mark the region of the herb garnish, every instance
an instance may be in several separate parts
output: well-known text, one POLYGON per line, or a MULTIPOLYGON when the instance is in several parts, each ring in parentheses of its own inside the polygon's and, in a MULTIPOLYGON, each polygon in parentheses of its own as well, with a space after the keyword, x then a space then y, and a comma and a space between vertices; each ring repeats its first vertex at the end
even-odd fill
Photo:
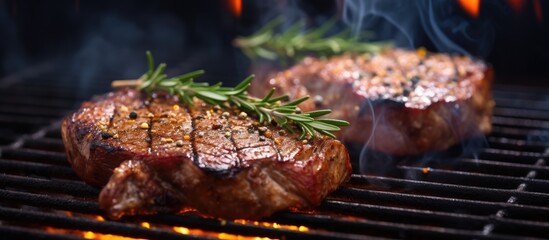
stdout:
POLYGON ((308 55, 313 55, 319 57, 326 57, 340 54, 348 52, 355 53, 375 53, 392 45, 388 42, 365 42, 363 37, 353 35, 349 29, 344 30, 332 35, 327 35, 328 31, 333 27, 336 22, 334 18, 315 29, 304 31, 305 21, 299 21, 290 26, 282 33, 276 33, 276 30, 282 23, 283 18, 279 17, 268 23, 255 33, 246 37, 240 37, 235 40, 234 44, 242 49, 247 56, 252 59, 261 58, 271 60, 279 60, 285 64, 294 60, 298 60, 308 55))
POLYGON ((264 98, 256 98, 248 95, 247 91, 254 77, 253 75, 249 76, 233 88, 231 87, 224 87, 221 82, 214 85, 206 83, 198 83, 193 80, 205 73, 202 69, 178 76, 169 78, 164 73, 167 64, 161 63, 155 69, 153 58, 150 52, 147 52, 148 65, 149 69, 140 79, 138 89, 148 92, 157 91, 165 91, 172 95, 177 95, 181 102, 185 104, 192 105, 194 96, 211 105, 226 107, 233 105, 248 113, 256 114, 259 118, 259 122, 263 124, 268 124, 273 121, 282 126, 291 132, 295 132, 293 125, 301 130, 300 140, 306 137, 314 138, 317 133, 323 134, 333 138, 336 138, 331 132, 339 131, 341 126, 348 126, 349 122, 336 119, 316 119, 316 118, 330 113, 332 110, 326 109, 300 113, 297 105, 310 98, 307 96, 285 103, 281 102, 289 97, 285 95, 273 97, 275 89, 270 90, 264 98))

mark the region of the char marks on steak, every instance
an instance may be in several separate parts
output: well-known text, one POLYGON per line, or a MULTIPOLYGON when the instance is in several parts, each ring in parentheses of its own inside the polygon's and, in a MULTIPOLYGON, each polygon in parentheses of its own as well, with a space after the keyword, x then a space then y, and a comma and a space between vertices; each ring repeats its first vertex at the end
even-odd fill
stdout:
POLYGON ((427 152, 444 150, 468 138, 490 132, 492 111, 494 104, 491 93, 492 70, 482 62, 463 56, 396 49, 390 49, 376 55, 345 55, 322 59, 309 57, 289 69, 265 76, 258 74, 263 81, 256 81, 252 87, 252 93, 259 96, 274 87, 281 93, 287 93, 293 100, 308 95, 312 97, 299 106, 305 111, 328 107, 334 111, 327 117, 347 120, 352 124, 337 136, 345 142, 367 144, 368 148, 394 155, 415 155, 427 152))
POLYGON ((297 140, 297 136, 275 126, 262 126, 250 117, 238 114, 238 110, 214 108, 197 100, 192 107, 182 105, 173 97, 161 94, 148 98, 141 92, 129 88, 101 96, 82 104, 80 110, 63 120, 62 135, 69 161, 78 175, 86 182, 98 186, 105 186, 99 196, 99 206, 115 218, 125 215, 180 211, 187 208, 194 208, 207 215, 226 218, 244 218, 255 219, 270 215, 274 212, 291 208, 308 208, 318 205, 323 198, 349 178, 351 170, 349 156, 343 144, 336 140, 320 137, 305 142, 297 140))

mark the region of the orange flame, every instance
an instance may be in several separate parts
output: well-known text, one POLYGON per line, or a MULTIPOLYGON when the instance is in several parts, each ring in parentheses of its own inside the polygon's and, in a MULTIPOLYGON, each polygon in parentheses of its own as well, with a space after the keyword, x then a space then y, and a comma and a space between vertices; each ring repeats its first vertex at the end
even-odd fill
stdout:
POLYGON ((541 2, 540 0, 534 0, 533 3, 535 13, 536 17, 539 22, 542 22, 543 18, 541 2))
POLYGON ((234 16, 239 17, 241 16, 242 12, 242 0, 227 0, 229 7, 234 16))
POLYGON ((176 232, 186 235, 190 234, 190 230, 188 228, 182 227, 173 227, 173 230, 176 232))
MULTIPOLYGON (((268 237, 252 236, 248 236, 232 233, 208 231, 197 229, 188 228, 183 226, 168 226, 163 224, 159 224, 147 222, 139 222, 138 225, 143 228, 148 229, 169 229, 183 235, 192 235, 210 237, 221 239, 255 240, 272 240, 268 237)), ((77 230, 65 229, 50 227, 46 227, 46 232, 61 234, 67 234, 79 236, 85 239, 104 240, 128 240, 141 239, 139 238, 135 238, 109 234, 105 234, 87 230, 77 230)), ((236 219, 233 223, 268 227, 278 229, 286 229, 294 231, 304 232, 311 231, 308 227, 300 225, 287 225, 274 222, 269 222, 253 221, 241 219, 236 219)), ((99 215, 95 215, 77 214, 77 217, 82 217, 92 219, 101 222, 107 221, 104 217, 99 215)), ((73 212, 63 211, 64 214, 68 216, 73 216, 73 212)), ((219 223, 223 226, 227 225, 229 221, 223 220, 219 223)))
POLYGON ((509 5, 512 9, 514 12, 518 14, 518 13, 522 12, 523 8, 524 8, 525 0, 507 0, 509 5))
POLYGON ((480 0, 458 0, 459 5, 472 17, 477 18, 479 14, 480 6, 480 0))
POLYGON ((149 229, 150 227, 150 223, 146 222, 142 222, 141 225, 143 227, 149 229))
POLYGON ((84 239, 104 240, 135 240, 136 238, 127 237, 114 235, 108 234, 103 234, 95 233, 91 231, 88 231, 83 234, 84 239))
POLYGON ((50 233, 76 235, 81 237, 85 239, 104 240, 136 240, 137 238, 126 237, 122 236, 107 234, 96 233, 91 231, 84 231, 72 230, 56 228, 51 227, 47 227, 45 230, 50 233))
POLYGON ((285 225, 274 222, 273 223, 267 222, 252 221, 243 219, 238 219, 234 220, 235 223, 246 224, 252 224, 257 226, 261 226, 275 228, 279 228, 297 231, 304 232, 310 231, 309 230, 309 228, 305 226, 289 225, 285 225))

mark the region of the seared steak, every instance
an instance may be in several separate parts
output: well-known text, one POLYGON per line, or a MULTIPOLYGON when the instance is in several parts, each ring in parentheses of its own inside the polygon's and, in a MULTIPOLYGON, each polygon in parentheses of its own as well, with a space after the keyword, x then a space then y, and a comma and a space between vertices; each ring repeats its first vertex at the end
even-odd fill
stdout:
POLYGON ((305 111, 328 107, 334 111, 327 117, 347 120, 352 124, 337 136, 345 142, 367 144, 368 148, 394 155, 416 155, 431 151, 443 150, 467 138, 491 132, 491 115, 494 104, 491 94, 492 71, 484 63, 464 56, 457 56, 438 53, 392 49, 376 55, 343 55, 326 59, 308 58, 286 70, 262 77, 253 86, 252 94, 260 96, 273 87, 280 93, 285 93, 294 99, 307 95, 312 97, 299 106, 305 111))
POLYGON ((235 109, 215 108, 197 100, 193 106, 180 105, 174 97, 161 94, 148 98, 141 92, 129 88, 98 97, 91 101, 83 103, 78 111, 65 119, 62 128, 62 134, 69 161, 78 175, 89 184, 104 186, 99 198, 100 207, 105 210, 114 218, 127 214, 140 214, 171 211, 181 211, 188 208, 194 208, 207 215, 226 218, 246 218, 255 219, 270 215, 274 212, 291 208, 306 208, 318 205, 323 198, 349 178, 351 170, 349 156, 343 144, 336 140, 320 137, 307 141, 297 140, 297 135, 291 134, 279 127, 259 125, 256 120, 235 109))

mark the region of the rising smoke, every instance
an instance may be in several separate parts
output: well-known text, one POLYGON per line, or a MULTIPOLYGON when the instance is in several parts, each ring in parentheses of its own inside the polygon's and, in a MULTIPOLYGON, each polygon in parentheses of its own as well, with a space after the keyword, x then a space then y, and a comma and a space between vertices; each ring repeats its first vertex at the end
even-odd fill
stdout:
POLYGON ((492 48, 495 35, 493 19, 486 17, 475 19, 464 13, 456 1, 442 0, 419 0, 411 1, 389 0, 344 0, 342 19, 352 28, 354 33, 358 34, 365 30, 373 31, 378 39, 385 39, 394 41, 397 47, 410 48, 417 48, 430 43, 434 45, 435 51, 441 52, 465 54, 480 57, 486 57, 492 48))

